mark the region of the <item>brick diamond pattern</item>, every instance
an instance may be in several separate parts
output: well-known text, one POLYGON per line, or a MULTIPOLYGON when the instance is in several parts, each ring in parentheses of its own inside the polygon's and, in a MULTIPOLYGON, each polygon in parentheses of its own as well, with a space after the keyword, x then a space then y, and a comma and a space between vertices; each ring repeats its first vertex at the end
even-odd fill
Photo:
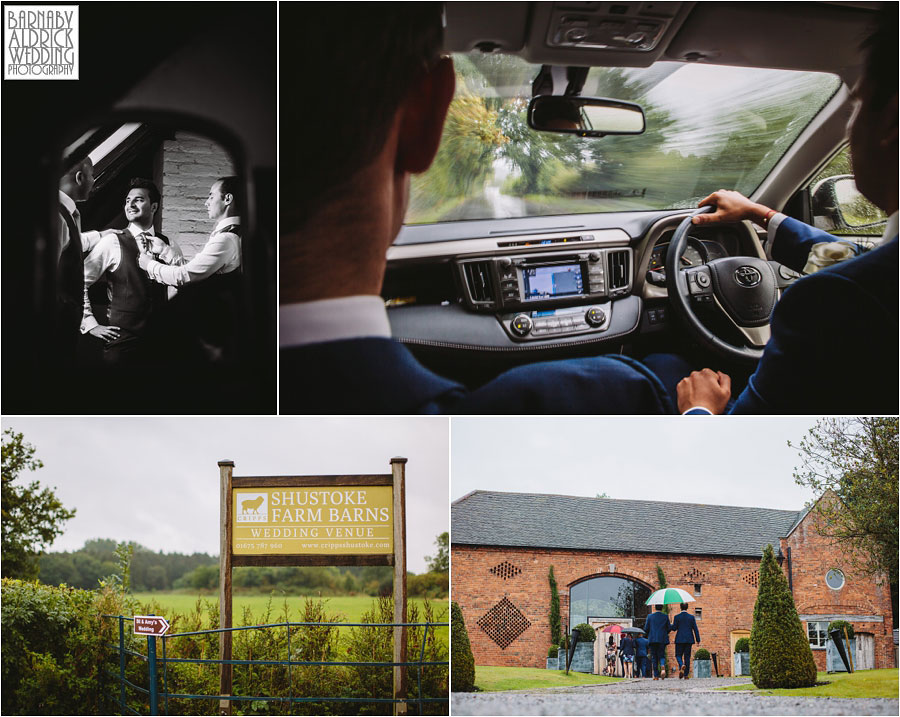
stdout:
POLYGON ((706 574, 694 567, 683 575, 682 582, 687 583, 701 584, 709 582, 706 574))
POLYGON ((504 580, 508 580, 520 574, 523 570, 507 561, 503 561, 488 571, 504 580))
POLYGON ((502 649, 506 648, 527 630, 531 626, 530 622, 523 614, 508 598, 504 598, 494 606, 477 621, 480 628, 502 649))
POLYGON ((741 579, 747 584, 757 589, 759 585, 759 571, 755 571, 753 572, 744 574, 741 579))

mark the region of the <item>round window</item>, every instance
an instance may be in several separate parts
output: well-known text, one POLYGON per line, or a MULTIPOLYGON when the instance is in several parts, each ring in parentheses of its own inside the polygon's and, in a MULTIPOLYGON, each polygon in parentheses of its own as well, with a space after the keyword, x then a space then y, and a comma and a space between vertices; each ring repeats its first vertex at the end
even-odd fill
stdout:
POLYGON ((837 590, 843 587, 845 580, 844 574, 839 569, 831 569, 826 575, 826 584, 832 589, 837 590))

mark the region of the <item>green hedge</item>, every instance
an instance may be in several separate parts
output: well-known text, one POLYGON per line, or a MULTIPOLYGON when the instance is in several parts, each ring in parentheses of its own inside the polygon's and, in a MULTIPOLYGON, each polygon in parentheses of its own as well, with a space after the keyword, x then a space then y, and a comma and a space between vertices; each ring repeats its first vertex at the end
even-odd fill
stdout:
POLYGON ((750 652, 750 639, 746 637, 742 637, 737 640, 735 644, 735 653, 746 653, 750 652))
POLYGON ((842 628, 846 628, 848 639, 853 639, 854 635, 854 631, 852 626, 849 622, 842 620, 835 620, 828 624, 827 630, 830 639, 830 632, 835 629, 842 630, 842 628))
MULTIPOLYGON (((2 713, 7 714, 110 714, 119 708, 108 699, 119 694, 118 686, 105 672, 118 673, 117 653, 105 645, 118 643, 118 622, 101 616, 163 613, 153 602, 140 606, 132 598, 110 588, 88 591, 3 579, 2 590, 2 713)), ((392 627, 339 628, 332 623, 347 621, 343 615, 328 613, 326 600, 306 599, 299 622, 322 623, 312 627, 279 628, 235 631, 233 639, 233 659, 271 660, 392 662, 392 627)), ((234 695, 374 697, 391 697, 393 668, 364 666, 286 666, 254 664, 234 667, 234 695)), ((218 666, 171 662, 166 673, 169 693, 218 695, 218 666)), ((234 714, 344 714, 348 703, 314 702, 291 705, 275 702, 234 702, 234 714)), ((407 630, 408 660, 447 661, 446 627, 441 638, 432 628, 423 646, 424 628, 412 627, 407 630)), ((169 615, 170 635, 218 627, 218 606, 215 602, 198 600, 192 613, 169 615)), ((214 659, 218 657, 218 634, 167 639, 167 658, 214 659)), ((446 697, 448 693, 447 667, 435 665, 421 668, 422 697, 446 697)), ((216 714, 217 701, 169 699, 170 714, 216 714)), ((390 597, 377 598, 358 623, 393 623, 393 603, 390 597)), ((288 606, 276 611, 270 603, 264 615, 252 615, 248 607, 234 626, 287 622, 288 606)), ((427 601, 420 610, 416 604, 408 605, 408 622, 445 622, 446 614, 436 615, 427 601)), ((146 661, 128 657, 125 677, 133 683, 147 688, 146 661)), ((354 714, 392 714, 390 703, 360 703, 354 714)), ((128 622, 125 635, 126 648, 146 655, 146 639, 134 636, 128 622)), ((147 713, 147 697, 129 689, 128 706, 137 712, 147 713)), ((419 669, 407 667, 408 697, 417 697, 419 669)), ((446 703, 435 702, 424 705, 425 714, 446 713, 446 703)))
POLYGON ((584 642, 592 642, 596 640, 596 633, 593 627, 586 623, 582 623, 575 626, 573 630, 579 632, 579 641, 584 642))
POLYGON ((710 654, 707 649, 703 648, 699 648, 694 654, 694 660, 710 660, 710 654))

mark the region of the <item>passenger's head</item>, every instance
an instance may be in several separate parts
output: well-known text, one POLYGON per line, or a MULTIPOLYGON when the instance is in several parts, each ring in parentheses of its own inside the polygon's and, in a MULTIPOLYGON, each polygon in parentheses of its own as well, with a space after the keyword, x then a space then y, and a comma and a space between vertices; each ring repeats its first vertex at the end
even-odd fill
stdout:
POLYGON ((663 610, 663 606, 658 604, 654 606, 654 609, 657 611, 661 611, 663 610))
POLYGON ((891 2, 883 4, 872 33, 863 44, 863 73, 853 90, 854 110, 848 129, 852 161, 857 187, 870 201, 890 215, 897 210, 898 140, 898 86, 897 49, 898 3, 891 2))
POLYGON ((310 211, 350 187, 355 176, 381 153, 398 121, 400 134, 413 140, 398 149, 397 172, 424 171, 430 164, 439 141, 446 106, 452 96, 452 63, 440 60, 442 33, 442 3, 362 3, 347 5, 308 2, 284 4, 281 9, 282 44, 281 83, 281 135, 280 162, 285 169, 281 174, 281 233, 294 231, 305 222, 310 211), (445 82, 449 66, 450 96, 442 98, 442 89, 428 80, 436 72, 445 82), (424 95, 424 101, 401 111, 410 95, 424 95), (440 115, 436 135, 433 128, 435 111, 440 115))
POLYGON ((238 198, 239 182, 237 177, 230 176, 220 178, 214 182, 210 189, 205 204, 210 219, 218 221, 225 217, 237 216, 240 212, 238 198))
POLYGON ((688 609, 688 604, 686 603, 681 603, 680 606, 681 611, 687 611, 688 609))
POLYGON ((137 224, 143 228, 149 228, 159 207, 161 196, 156 184, 149 179, 139 178, 133 178, 130 182, 130 189, 125 199, 124 208, 126 219, 137 224))
POLYGON ((60 180, 59 189, 66 194, 74 201, 78 202, 86 200, 89 196, 94 183, 92 159, 85 157, 66 172, 60 180))

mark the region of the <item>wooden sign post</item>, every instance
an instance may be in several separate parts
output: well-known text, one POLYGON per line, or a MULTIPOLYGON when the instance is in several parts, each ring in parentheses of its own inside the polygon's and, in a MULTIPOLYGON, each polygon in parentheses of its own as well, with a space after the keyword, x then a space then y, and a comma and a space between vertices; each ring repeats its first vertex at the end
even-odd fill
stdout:
MULTIPOLYGON (((391 565, 394 569, 394 623, 407 623, 405 497, 405 458, 391 458, 391 474, 370 475, 234 477, 232 461, 219 461, 221 490, 220 500, 221 532, 220 561, 220 628, 232 628, 232 568, 245 566, 391 565)), ((395 665, 393 669, 393 688, 394 714, 406 714, 406 666, 395 665)), ((394 627, 393 663, 406 663, 407 627, 394 627)), ((220 667, 220 695, 232 696, 232 666, 223 663, 220 667)), ((231 631, 220 632, 220 660, 232 660, 231 631)), ((221 699, 219 705, 220 715, 231 715, 231 700, 221 699)))

